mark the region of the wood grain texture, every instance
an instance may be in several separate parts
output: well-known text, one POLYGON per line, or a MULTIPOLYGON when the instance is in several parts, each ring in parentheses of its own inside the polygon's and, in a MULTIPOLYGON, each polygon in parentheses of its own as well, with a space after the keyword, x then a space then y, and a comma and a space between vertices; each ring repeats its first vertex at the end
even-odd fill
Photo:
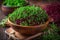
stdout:
POLYGON ((4 28, 0 28, 0 40, 7 40, 8 37, 7 36, 4 31, 6 29, 4 28))

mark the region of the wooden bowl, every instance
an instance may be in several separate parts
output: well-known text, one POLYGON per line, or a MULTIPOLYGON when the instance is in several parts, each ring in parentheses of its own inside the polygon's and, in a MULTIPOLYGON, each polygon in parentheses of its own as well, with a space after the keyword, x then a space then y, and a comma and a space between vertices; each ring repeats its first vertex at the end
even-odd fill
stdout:
POLYGON ((12 23, 9 19, 8 17, 8 20, 6 24, 13 28, 14 30, 24 35, 31 35, 41 32, 48 27, 49 22, 53 21, 52 20, 51 18, 47 18, 49 19, 43 24, 38 25, 34 26, 24 26, 12 23))
POLYGON ((18 6, 14 7, 10 7, 2 5, 2 7, 1 8, 4 15, 7 15, 11 13, 16 9, 19 8, 18 6))

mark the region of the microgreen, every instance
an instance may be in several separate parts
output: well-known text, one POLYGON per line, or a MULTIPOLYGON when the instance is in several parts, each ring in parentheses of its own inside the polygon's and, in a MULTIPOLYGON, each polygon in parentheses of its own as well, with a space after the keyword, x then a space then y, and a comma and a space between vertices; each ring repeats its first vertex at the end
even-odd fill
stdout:
POLYGON ((5 25, 8 19, 6 16, 5 18, 0 21, 0 25, 1 27, 5 27, 5 25))
POLYGON ((25 2, 25 0, 5 0, 3 3, 3 5, 10 6, 8 7, 14 6, 12 7, 17 6, 24 6, 28 3, 25 2))
POLYGON ((19 22, 20 25, 25 25, 25 26, 29 25, 27 26, 33 25, 37 25, 41 23, 43 23, 48 19, 48 15, 46 14, 45 10, 41 9, 43 8, 32 6, 28 6, 24 7, 21 7, 16 10, 10 15, 9 16, 11 21, 15 23, 17 23, 14 21, 18 20, 16 21, 19 22))

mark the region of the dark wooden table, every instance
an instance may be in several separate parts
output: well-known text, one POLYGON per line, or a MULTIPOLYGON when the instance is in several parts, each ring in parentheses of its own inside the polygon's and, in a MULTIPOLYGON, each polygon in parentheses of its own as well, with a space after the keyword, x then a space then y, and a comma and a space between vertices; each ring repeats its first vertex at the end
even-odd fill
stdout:
POLYGON ((4 28, 0 28, 0 40, 8 40, 8 38, 4 31, 6 29, 4 28))
MULTIPOLYGON (((5 28, 2 28, 0 25, 0 40, 7 40, 8 37, 6 35, 4 31, 5 31, 5 28)), ((4 16, 2 12, 0 8, 0 22, 5 16, 5 14, 4 16)))

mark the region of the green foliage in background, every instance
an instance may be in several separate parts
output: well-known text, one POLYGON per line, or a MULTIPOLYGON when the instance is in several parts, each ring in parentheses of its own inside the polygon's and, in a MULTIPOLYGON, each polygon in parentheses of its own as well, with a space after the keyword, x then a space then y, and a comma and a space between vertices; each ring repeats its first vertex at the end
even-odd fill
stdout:
POLYGON ((25 2, 25 0, 5 0, 3 3, 3 5, 10 6, 8 7, 14 6, 12 7, 17 6, 24 6, 28 3, 25 2))
POLYGON ((41 9, 43 8, 32 6, 27 6, 25 7, 21 7, 16 10, 11 14, 9 16, 10 20, 15 23, 16 20, 19 19, 24 19, 26 20, 20 23, 20 24, 25 26, 29 26, 33 24, 36 23, 38 24, 43 23, 48 19, 48 15, 46 14, 45 10, 41 9), (30 24, 30 22, 32 22, 34 23, 30 24), (36 21, 34 22, 32 21, 36 21))
POLYGON ((60 40, 60 35, 58 33, 59 29, 57 27, 54 23, 50 24, 51 28, 52 29, 47 29, 47 30, 43 32, 45 32, 42 36, 42 40, 60 40))
POLYGON ((50 23, 48 27, 43 31, 42 35, 40 35, 37 37, 32 40, 60 40, 60 34, 57 32, 60 32, 60 31, 57 25, 56 24, 55 25, 53 21, 52 23, 50 23))

